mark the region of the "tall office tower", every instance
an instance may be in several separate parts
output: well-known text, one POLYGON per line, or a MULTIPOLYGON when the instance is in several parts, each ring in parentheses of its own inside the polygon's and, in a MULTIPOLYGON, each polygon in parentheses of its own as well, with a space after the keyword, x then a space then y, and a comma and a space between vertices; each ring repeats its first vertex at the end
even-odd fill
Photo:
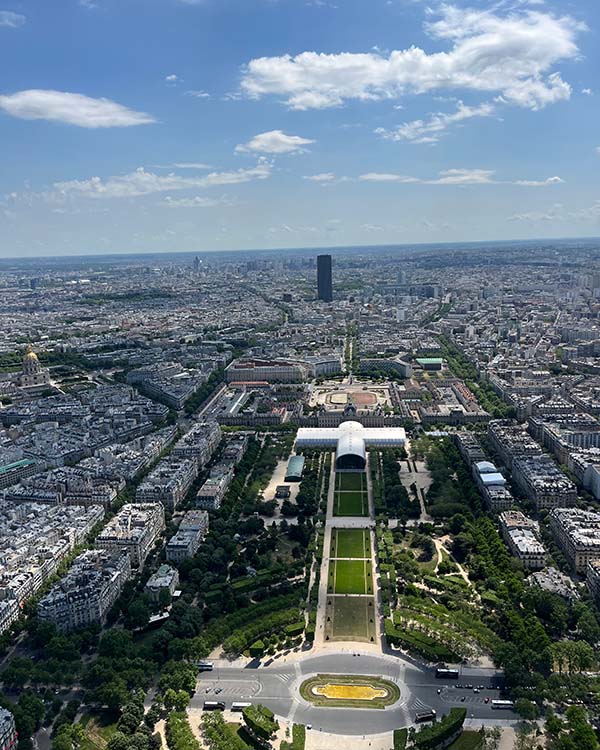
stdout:
POLYGON ((332 255, 319 255, 317 258, 317 274, 318 298, 326 302, 331 302, 333 298, 332 287, 332 255))

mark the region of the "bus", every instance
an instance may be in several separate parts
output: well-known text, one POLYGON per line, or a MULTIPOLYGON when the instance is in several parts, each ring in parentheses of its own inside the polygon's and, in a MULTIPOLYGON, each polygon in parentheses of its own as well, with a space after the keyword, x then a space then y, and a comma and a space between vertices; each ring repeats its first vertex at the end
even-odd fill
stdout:
POLYGON ((210 662, 196 662, 196 666, 199 672, 208 671, 213 671, 214 665, 210 662))
POLYGON ((246 708, 250 707, 252 704, 249 702, 233 702, 231 707, 231 711, 234 712, 241 712, 246 708))
POLYGON ((419 723, 431 721, 435 721, 436 717, 436 710, 431 710, 429 711, 425 711, 417 713, 415 717, 415 723, 419 723))
POLYGON ((437 668, 435 674, 436 678, 441 679, 459 679, 459 670, 455 669, 437 668))
POLYGON ((226 707, 224 702, 220 701, 205 701, 203 704, 203 710, 208 711, 217 710, 224 711, 226 707))
POLYGON ((493 709, 504 710, 510 710, 514 709, 514 702, 509 700, 492 700, 491 705, 493 709))

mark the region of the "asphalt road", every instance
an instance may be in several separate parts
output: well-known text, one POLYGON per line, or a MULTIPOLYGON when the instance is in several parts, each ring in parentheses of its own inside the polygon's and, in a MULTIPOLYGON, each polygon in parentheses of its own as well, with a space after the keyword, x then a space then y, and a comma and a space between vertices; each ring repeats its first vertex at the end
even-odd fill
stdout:
POLYGON ((311 724, 314 730, 347 735, 361 735, 381 733, 414 724, 415 713, 433 708, 441 716, 455 706, 467 708, 467 719, 484 721, 489 724, 518 718, 512 711, 498 711, 491 708, 491 700, 498 697, 498 691, 489 688, 496 682, 497 674, 491 670, 479 669, 464 670, 457 683, 486 686, 479 693, 459 688, 451 681, 438 680, 432 671, 423 669, 396 656, 367 654, 357 655, 349 653, 325 653, 294 662, 243 668, 215 665, 214 671, 200 674, 196 693, 192 700, 192 707, 201 709, 204 700, 222 700, 230 709, 232 701, 244 701, 264 704, 280 717, 303 724, 311 724), (364 674, 381 676, 396 682, 401 690, 401 701, 390 707, 382 710, 370 709, 318 708, 307 703, 300 697, 298 687, 308 676, 319 674, 364 674), (217 688, 221 688, 221 693, 215 694, 217 688))

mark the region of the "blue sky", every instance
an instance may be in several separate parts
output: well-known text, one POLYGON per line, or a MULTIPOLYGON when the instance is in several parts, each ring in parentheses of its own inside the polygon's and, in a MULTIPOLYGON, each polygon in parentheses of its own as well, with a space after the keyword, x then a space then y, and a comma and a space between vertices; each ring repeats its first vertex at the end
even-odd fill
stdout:
POLYGON ((157 251, 186 251, 600 235, 600 43, 600 6, 583 0, 199 0, 39 0, 33 2, 0 0, 0 256, 157 251))

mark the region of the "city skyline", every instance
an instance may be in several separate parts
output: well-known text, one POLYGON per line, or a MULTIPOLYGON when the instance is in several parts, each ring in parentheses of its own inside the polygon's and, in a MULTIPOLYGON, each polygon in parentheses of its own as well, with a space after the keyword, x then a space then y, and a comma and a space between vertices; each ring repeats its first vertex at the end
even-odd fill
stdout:
POLYGON ((238 2, 153 2, 141 16, 135 3, 71 1, 56 9, 27 2, 0 3, 0 41, 5 80, 0 91, 0 136, 7 146, 0 178, 0 257, 358 246, 598 236, 600 213, 596 174, 600 160, 597 132, 598 94, 593 88, 600 55, 594 43, 600 10, 561 2, 461 2, 424 4, 358 0, 348 3, 238 2))

